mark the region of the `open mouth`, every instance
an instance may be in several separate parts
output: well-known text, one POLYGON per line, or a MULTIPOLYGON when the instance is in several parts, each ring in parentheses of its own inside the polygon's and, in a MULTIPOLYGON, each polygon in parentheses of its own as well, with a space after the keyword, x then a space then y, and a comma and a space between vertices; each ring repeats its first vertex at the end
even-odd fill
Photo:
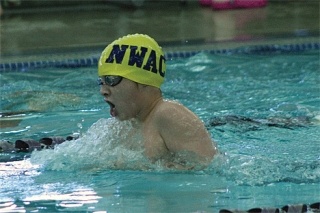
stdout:
POLYGON ((113 117, 117 116, 116 115, 116 110, 115 106, 112 102, 108 101, 105 101, 109 104, 110 108, 110 115, 113 117))

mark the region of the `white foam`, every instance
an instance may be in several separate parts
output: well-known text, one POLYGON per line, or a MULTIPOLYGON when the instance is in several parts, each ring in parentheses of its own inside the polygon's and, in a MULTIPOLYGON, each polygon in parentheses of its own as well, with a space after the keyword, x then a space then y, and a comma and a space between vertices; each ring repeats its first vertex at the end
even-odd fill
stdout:
POLYGON ((142 139, 142 135, 139 128, 133 128, 134 125, 139 125, 134 121, 130 121, 120 122, 113 118, 108 119, 101 119, 94 123, 85 134, 78 139, 73 141, 69 141, 59 145, 53 150, 43 150, 32 153, 31 160, 32 164, 39 164, 43 165, 45 169, 56 170, 91 170, 108 168, 109 169, 146 169, 151 167, 149 160, 144 157, 144 151, 142 139))

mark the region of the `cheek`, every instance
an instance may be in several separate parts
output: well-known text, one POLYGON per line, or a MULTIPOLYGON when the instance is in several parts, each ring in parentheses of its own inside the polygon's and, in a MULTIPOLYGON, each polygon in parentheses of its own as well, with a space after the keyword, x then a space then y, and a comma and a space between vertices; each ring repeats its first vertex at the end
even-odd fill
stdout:
POLYGON ((122 94, 122 96, 123 100, 129 104, 135 103, 137 99, 138 92, 137 89, 134 84, 130 85, 126 85, 128 86, 123 90, 121 91, 125 91, 122 94))
POLYGON ((127 105, 130 105, 135 103, 136 99, 137 95, 136 97, 136 92, 131 89, 127 89, 129 90, 125 90, 125 92, 118 93, 117 97, 116 98, 123 103, 127 105))
POLYGON ((124 81, 122 85, 121 83, 118 88, 115 88, 114 97, 116 101, 116 108, 118 109, 119 115, 119 119, 123 119, 123 120, 132 118, 136 116, 138 114, 139 110, 138 96, 139 92, 135 83, 128 81, 124 81))
POLYGON ((136 97, 134 93, 126 93, 121 96, 121 101, 119 95, 119 101, 116 107, 119 111, 119 114, 121 114, 123 118, 123 119, 127 119, 132 118, 136 116, 139 110, 138 108, 138 104, 136 101, 136 97))
POLYGON ((137 111, 138 106, 134 97, 135 96, 127 96, 125 100, 124 105, 125 109, 132 114, 135 113, 136 109, 137 111))
POLYGON ((139 111, 138 110, 138 109, 134 103, 126 103, 126 104, 119 106, 118 111, 118 119, 121 120, 127 120, 133 118, 135 118, 139 111))

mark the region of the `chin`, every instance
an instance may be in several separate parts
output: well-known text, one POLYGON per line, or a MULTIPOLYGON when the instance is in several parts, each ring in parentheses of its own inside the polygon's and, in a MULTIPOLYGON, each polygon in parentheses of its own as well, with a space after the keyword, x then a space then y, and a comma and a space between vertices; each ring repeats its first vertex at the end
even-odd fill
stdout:
POLYGON ((131 119, 124 116, 118 115, 120 116, 116 116, 115 118, 120 121, 125 121, 131 119))

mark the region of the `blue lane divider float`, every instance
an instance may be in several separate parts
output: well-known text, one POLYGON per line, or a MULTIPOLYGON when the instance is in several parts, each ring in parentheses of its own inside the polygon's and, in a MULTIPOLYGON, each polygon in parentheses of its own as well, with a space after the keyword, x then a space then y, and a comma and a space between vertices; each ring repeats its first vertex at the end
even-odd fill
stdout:
POLYGON ((21 72, 27 71, 31 69, 35 69, 51 67, 64 68, 68 68, 87 67, 97 65, 98 61, 98 57, 88 57, 90 58, 72 59, 58 60, 54 60, 50 61, 50 60, 39 61, 21 62, 1 63, 0 66, 0 73, 2 72, 19 71, 23 71, 21 72))
MULTIPOLYGON (((313 50, 319 50, 320 43, 314 43, 291 44, 275 45, 257 45, 245 47, 236 48, 232 49, 215 49, 209 50, 189 51, 185 51, 167 52, 165 55, 166 59, 169 60, 181 58, 186 58, 191 57, 201 52, 212 54, 226 54, 230 55, 235 54, 264 54, 296 52, 306 51, 313 50)), ((61 68, 72 68, 83 67, 96 66, 98 62, 99 58, 98 56, 92 56, 92 57, 72 59, 67 59, 59 60, 55 59, 51 60, 36 61, 22 62, 18 62, 0 63, 0 72, 20 71, 24 72, 30 70, 42 68, 52 67, 61 68)))

